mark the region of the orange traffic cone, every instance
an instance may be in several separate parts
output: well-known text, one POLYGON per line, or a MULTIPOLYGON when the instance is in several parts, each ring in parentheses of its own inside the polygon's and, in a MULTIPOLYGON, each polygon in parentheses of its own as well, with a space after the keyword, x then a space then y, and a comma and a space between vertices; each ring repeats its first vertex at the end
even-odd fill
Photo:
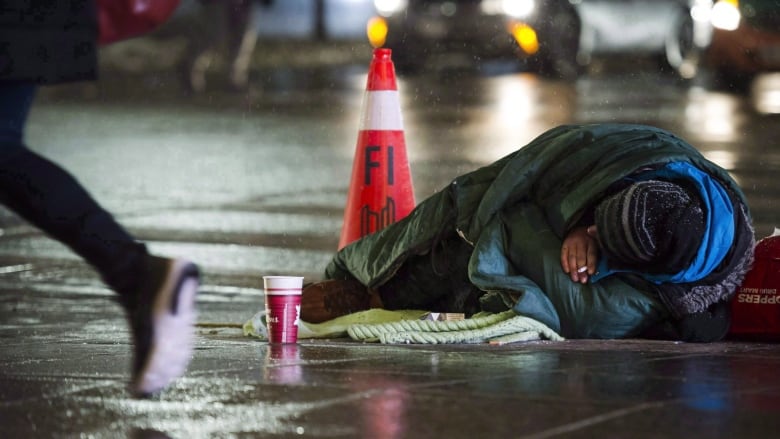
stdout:
POLYGON ((411 175, 407 157, 395 72, 390 49, 379 48, 374 51, 368 74, 367 87, 363 102, 362 114, 348 197, 339 245, 339 249, 364 236, 379 230, 407 215, 415 206, 411 175))

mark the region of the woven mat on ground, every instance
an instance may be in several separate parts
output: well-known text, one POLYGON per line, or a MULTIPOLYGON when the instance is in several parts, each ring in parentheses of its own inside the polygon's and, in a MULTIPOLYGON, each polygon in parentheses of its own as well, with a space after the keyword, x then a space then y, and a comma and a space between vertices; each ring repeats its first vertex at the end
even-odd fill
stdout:
MULTIPOLYGON (((512 311, 497 313, 481 313, 471 318, 453 321, 440 321, 422 320, 429 312, 416 310, 391 311, 380 309, 372 309, 351 314, 318 324, 300 321, 298 339, 348 337, 358 341, 394 344, 407 343, 426 344, 483 343, 487 342, 498 344, 544 339, 556 341, 563 339, 560 335, 545 325, 531 318, 519 316, 512 311)), ((267 340, 268 336, 265 320, 265 310, 256 314, 243 325, 244 335, 267 340)))

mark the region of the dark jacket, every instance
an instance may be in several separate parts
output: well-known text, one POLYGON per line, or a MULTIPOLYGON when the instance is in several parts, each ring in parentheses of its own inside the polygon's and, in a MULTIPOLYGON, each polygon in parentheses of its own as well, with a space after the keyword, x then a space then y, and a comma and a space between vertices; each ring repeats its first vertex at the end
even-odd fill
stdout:
POLYGON ((728 329, 727 302, 752 264, 753 236, 748 209, 742 192, 726 171, 709 161, 683 140, 664 130, 640 125, 602 124, 581 126, 562 126, 546 132, 526 146, 490 165, 455 179, 448 187, 422 202, 405 218, 340 250, 326 269, 326 278, 356 278, 368 287, 378 287, 389 281, 409 258, 431 252, 440 237, 454 231, 473 248, 465 266, 471 283, 485 292, 511 293, 516 299, 512 307, 516 312, 539 320, 568 338, 615 338, 649 336, 698 341, 722 339, 728 329), (641 168, 662 166, 672 162, 687 162, 712 176, 726 188, 734 205, 735 238, 731 248, 721 264, 709 276, 694 284, 656 285, 635 274, 619 273, 585 285, 571 281, 560 267, 560 246, 567 232, 601 198, 611 185, 641 168), (679 299, 696 295, 703 289, 700 301, 679 299))
POLYGON ((93 0, 3 0, 0 9, 0 81, 22 81, 43 84, 51 84, 70 81, 95 79, 97 75, 97 15, 93 0))

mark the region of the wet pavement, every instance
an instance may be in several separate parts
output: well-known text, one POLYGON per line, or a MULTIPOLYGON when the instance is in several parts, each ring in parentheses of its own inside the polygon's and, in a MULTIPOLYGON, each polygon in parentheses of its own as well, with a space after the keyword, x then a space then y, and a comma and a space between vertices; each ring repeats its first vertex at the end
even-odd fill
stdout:
MULTIPOLYGON (((138 75, 125 68, 106 69, 99 84, 66 86, 42 92, 27 129, 29 145, 72 170, 100 201, 155 252, 192 257, 204 270, 196 351, 187 375, 155 400, 133 400, 126 391, 131 347, 121 311, 93 271, 69 251, 6 211, 0 211, 0 433, 1 437, 145 437, 150 438, 247 437, 399 438, 438 437, 768 438, 780 431, 780 350, 776 344, 731 341, 709 345, 636 340, 532 342, 504 345, 387 346, 334 338, 279 347, 243 336, 240 326, 262 307, 262 274, 296 274, 317 281, 337 245, 354 150, 370 51, 357 47, 333 65, 298 64, 269 67, 257 60, 249 92, 226 91, 215 72, 206 93, 184 94, 176 70, 166 63, 159 71, 138 75)), ((451 178, 503 156, 549 128, 562 123, 616 121, 654 124, 678 133, 735 175, 750 200, 758 236, 766 236, 779 224, 779 116, 758 112, 754 97, 680 83, 669 78, 639 71, 597 72, 572 84, 511 72, 484 74, 458 70, 399 79, 407 147, 418 201, 447 184, 451 178)))

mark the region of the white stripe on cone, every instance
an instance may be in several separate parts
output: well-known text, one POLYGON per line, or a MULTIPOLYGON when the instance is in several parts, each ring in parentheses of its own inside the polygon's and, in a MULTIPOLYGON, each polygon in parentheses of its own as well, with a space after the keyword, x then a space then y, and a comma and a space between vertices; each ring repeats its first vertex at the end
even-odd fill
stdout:
POLYGON ((401 116, 399 95, 396 90, 382 90, 378 91, 370 91, 366 92, 363 107, 365 109, 360 122, 359 130, 403 130, 403 124, 401 116))

